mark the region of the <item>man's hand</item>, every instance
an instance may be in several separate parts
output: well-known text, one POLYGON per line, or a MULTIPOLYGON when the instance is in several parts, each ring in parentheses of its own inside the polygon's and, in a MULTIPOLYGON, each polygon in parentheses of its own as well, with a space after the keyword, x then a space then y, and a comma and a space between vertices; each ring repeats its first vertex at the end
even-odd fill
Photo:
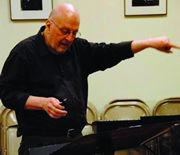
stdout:
POLYGON ((131 47, 134 53, 136 53, 143 50, 143 49, 148 48, 150 47, 166 53, 172 53, 172 50, 170 49, 175 48, 180 49, 180 46, 175 45, 171 43, 170 43, 169 39, 165 36, 161 36, 163 37, 151 38, 143 40, 134 40, 131 45, 131 47))
POLYGON ((175 48, 180 49, 180 46, 175 45, 171 43, 170 43, 169 39, 165 36, 156 38, 149 39, 150 46, 149 44, 149 46, 154 48, 160 51, 167 53, 172 53, 172 52, 171 48, 175 48))
POLYGON ((65 107, 61 105, 62 101, 61 103, 58 99, 54 98, 47 98, 46 104, 44 104, 44 110, 48 113, 50 117, 55 118, 59 118, 63 116, 66 116, 67 112, 68 111, 63 110, 64 108, 65 107))
POLYGON ((61 105, 62 102, 61 102, 57 99, 53 97, 46 98, 44 97, 29 96, 29 97, 26 102, 25 107, 25 109, 34 110, 44 110, 48 113, 50 117, 55 118, 59 118, 63 116, 66 116, 67 112, 67 111, 64 110, 64 106, 61 105))

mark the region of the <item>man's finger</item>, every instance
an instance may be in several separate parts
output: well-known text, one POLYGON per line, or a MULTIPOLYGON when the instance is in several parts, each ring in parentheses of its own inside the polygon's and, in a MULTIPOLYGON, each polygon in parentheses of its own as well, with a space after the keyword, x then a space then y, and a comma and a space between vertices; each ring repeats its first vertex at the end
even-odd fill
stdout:
POLYGON ((180 46, 173 44, 170 43, 168 46, 174 48, 180 49, 180 46))

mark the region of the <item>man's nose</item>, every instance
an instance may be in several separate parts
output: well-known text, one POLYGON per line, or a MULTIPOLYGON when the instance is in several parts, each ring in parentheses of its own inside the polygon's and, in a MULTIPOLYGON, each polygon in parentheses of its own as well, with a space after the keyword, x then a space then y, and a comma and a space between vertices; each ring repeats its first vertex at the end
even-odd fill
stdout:
POLYGON ((70 42, 72 42, 75 38, 72 33, 69 33, 66 37, 66 39, 70 42))

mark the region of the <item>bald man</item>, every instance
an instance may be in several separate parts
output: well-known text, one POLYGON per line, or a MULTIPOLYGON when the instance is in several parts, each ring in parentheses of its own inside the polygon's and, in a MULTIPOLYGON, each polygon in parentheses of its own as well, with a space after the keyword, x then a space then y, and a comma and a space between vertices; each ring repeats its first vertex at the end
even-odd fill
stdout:
POLYGON ((97 71, 106 69, 114 66, 123 60, 133 57, 135 53, 139 52, 146 48, 150 47, 166 53, 172 53, 171 48, 179 48, 179 47, 170 43, 167 37, 152 38, 143 40, 137 40, 126 42, 108 44, 102 43, 91 43, 84 39, 78 38, 79 34, 80 17, 76 8, 70 4, 64 2, 53 9, 46 23, 46 25, 41 28, 37 34, 22 41, 15 46, 12 50, 4 65, 0 79, 0 97, 5 107, 15 110, 18 123, 18 130, 17 135, 22 137, 22 141, 19 150, 19 155, 29 155, 28 149, 34 147, 70 142, 82 136, 81 132, 83 128, 87 123, 86 118, 86 114, 88 91, 88 76, 97 71))

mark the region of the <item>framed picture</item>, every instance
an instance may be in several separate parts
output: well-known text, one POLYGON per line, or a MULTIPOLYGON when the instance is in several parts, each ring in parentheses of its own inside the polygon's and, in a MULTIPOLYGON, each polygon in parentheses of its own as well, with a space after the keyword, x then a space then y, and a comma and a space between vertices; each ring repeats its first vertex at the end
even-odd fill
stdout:
POLYGON ((10 0, 11 16, 11 20, 32 20, 43 19, 47 19, 52 9, 52 1, 50 0, 10 0))
POLYGON ((140 15, 166 15, 167 13, 167 0, 125 0, 125 16, 140 15))

